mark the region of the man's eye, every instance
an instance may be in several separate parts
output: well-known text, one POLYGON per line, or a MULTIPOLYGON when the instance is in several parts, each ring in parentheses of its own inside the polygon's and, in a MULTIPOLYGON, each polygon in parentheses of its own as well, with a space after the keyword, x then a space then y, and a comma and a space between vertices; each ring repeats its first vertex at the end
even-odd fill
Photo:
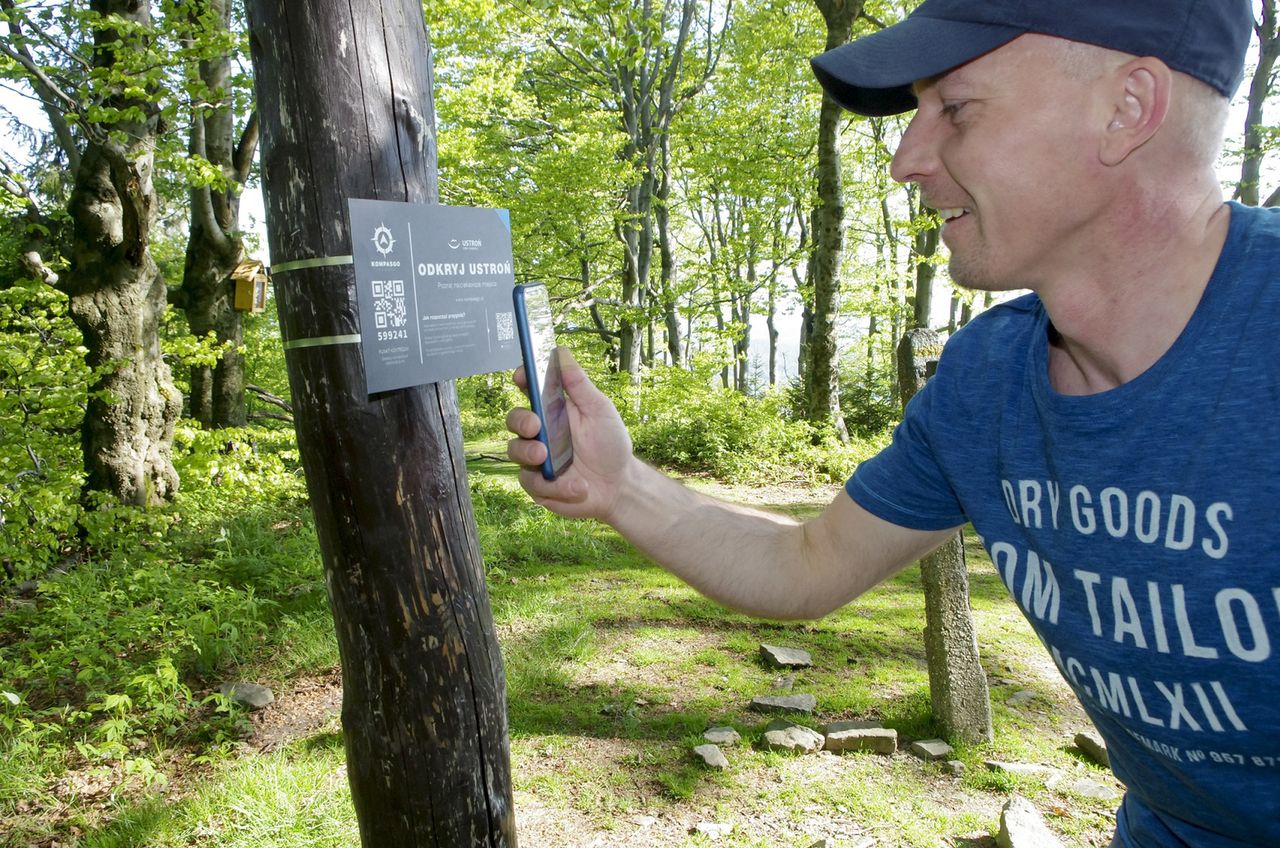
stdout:
POLYGON ((941 110, 943 114, 953 117, 966 105, 967 101, 950 101, 944 103, 941 110))

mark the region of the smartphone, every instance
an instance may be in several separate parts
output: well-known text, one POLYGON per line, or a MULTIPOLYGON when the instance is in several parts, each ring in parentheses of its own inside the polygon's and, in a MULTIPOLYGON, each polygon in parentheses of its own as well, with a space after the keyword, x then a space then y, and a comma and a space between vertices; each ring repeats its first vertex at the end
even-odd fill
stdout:
POLYGON ((553 480, 571 464, 573 454, 567 405, 557 356, 553 321, 547 288, 541 283, 517 285, 513 292, 513 304, 531 408, 540 418, 542 425, 538 438, 547 448, 547 457, 541 468, 544 479, 553 480))

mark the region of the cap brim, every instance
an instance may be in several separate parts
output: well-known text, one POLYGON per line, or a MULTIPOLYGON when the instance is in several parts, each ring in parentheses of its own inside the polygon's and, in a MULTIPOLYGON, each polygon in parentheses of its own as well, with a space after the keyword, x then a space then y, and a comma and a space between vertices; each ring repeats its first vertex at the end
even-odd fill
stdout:
POLYGON ((845 109, 866 116, 884 116, 909 111, 917 106, 911 87, 913 83, 936 76, 968 62, 1009 42, 1025 32, 1014 27, 924 17, 917 14, 883 30, 863 37, 810 59, 813 71, 826 92, 845 109))

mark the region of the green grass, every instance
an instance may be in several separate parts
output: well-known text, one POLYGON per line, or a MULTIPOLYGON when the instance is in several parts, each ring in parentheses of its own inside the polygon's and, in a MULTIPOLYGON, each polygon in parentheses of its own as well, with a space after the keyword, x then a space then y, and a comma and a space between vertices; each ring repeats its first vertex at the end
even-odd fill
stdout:
MULTIPOLYGON (((871 836, 878 846, 938 846, 995 832, 1000 806, 1014 790, 1065 814, 1051 817, 1051 825, 1072 844, 1087 844, 1108 832, 1111 805, 1065 796, 1036 781, 987 772, 981 761, 990 758, 1044 763, 1103 781, 1110 779, 1078 758, 1068 744, 1083 723, 1061 684, 1045 673, 1046 657, 979 549, 969 546, 972 601, 992 690, 997 741, 958 749, 967 771, 959 778, 904 754, 795 757, 759 751, 756 745, 767 719, 745 709, 753 695, 769 694, 782 673, 764 666, 757 653, 762 641, 810 650, 815 667, 795 673, 794 691, 816 694, 819 712, 810 724, 850 718, 876 719, 912 739, 934 736, 921 634, 924 614, 917 570, 911 569, 821 622, 795 624, 757 620, 720 608, 647 562, 604 527, 559 519, 533 506, 518 488, 510 465, 479 456, 501 452, 496 444, 471 445, 469 468, 494 617, 506 664, 513 778, 518 820, 531 830, 521 844, 545 848, 591 844, 698 846, 712 843, 687 831, 697 821, 730 821, 736 830, 714 844, 731 848, 810 846, 818 823, 834 828, 836 846, 871 836), (710 724, 732 724, 744 737, 724 773, 708 771, 690 753, 710 724), (1038 693, 1030 709, 1010 709, 1003 700, 1028 687, 1038 693)), ((196 711, 174 741, 143 740, 135 754, 169 779, 123 781, 115 797, 75 798, 58 789, 58 780, 87 767, 53 722, 44 729, 52 738, 8 750, 24 768, 0 775, 0 845, 26 845, 48 833, 79 846, 324 846, 357 844, 340 736, 326 731, 263 755, 218 741, 234 734, 224 718, 217 733, 199 729, 213 714, 196 711)), ((309 517, 297 503, 283 512, 226 508, 220 521, 193 517, 188 546, 202 539, 212 578, 227 592, 263 587, 258 631, 234 641, 222 633, 220 674, 279 683, 332 670, 338 658, 309 517)), ((807 504, 786 507, 800 515, 818 510, 831 495, 817 492, 807 504)))

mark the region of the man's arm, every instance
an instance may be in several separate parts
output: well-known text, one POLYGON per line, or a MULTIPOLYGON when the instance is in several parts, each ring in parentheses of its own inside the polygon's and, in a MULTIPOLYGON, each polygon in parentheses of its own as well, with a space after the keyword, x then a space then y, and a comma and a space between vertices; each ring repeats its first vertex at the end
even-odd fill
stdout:
POLYGON ((868 513, 842 491, 820 515, 805 522, 712 499, 677 483, 633 456, 629 437, 613 404, 588 379, 573 359, 562 351, 562 373, 569 402, 575 461, 556 481, 545 481, 538 470, 546 449, 536 438, 540 422, 529 410, 513 410, 507 417, 508 428, 518 436, 509 443, 509 456, 524 467, 519 480, 536 502, 563 516, 597 518, 611 525, 639 549, 713 600, 752 614, 776 618, 817 618, 830 612, 942 543, 956 531, 917 531, 897 526, 868 513))

